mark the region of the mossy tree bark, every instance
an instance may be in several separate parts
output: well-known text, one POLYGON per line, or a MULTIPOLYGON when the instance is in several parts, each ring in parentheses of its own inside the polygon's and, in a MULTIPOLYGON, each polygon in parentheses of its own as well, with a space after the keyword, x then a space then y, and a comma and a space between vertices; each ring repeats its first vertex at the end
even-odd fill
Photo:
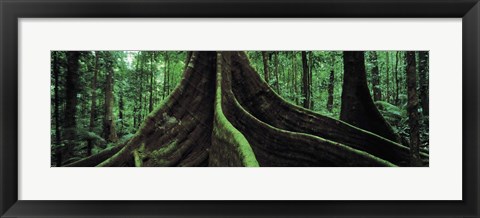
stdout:
MULTIPOLYGON (((409 148, 377 135, 332 118, 326 117, 307 109, 290 104, 277 95, 250 65, 246 55, 242 52, 193 52, 184 73, 183 80, 158 108, 149 114, 135 135, 127 142, 71 164, 67 166, 142 166, 146 167, 169 166, 246 166, 250 167, 261 166, 408 166, 409 148)), ((427 154, 422 154, 424 158, 428 158, 427 154)))

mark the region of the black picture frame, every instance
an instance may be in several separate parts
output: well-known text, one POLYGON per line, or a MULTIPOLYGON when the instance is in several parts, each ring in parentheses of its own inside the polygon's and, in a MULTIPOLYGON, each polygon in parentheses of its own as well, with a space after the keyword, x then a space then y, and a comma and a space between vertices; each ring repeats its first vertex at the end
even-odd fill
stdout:
POLYGON ((389 217, 479 217, 479 166, 478 125, 479 63, 480 5, 477 0, 281 0, 120 0, 116 1, 102 0, 0 0, 1 31, 0 48, 1 55, 0 92, 0 153, 1 157, 0 182, 0 217, 152 217, 156 216, 171 217, 215 217, 304 217, 308 216, 329 217, 339 216, 358 217, 378 216, 389 217), (463 50, 462 94, 463 104, 463 200, 459 201, 22 201, 18 200, 18 155, 17 151, 18 137, 18 18, 62 18, 64 17, 100 18, 169 17, 212 17, 216 18, 235 17, 267 17, 271 18, 316 17, 366 17, 379 18, 396 17, 419 18, 446 18, 451 17, 462 18, 463 50))

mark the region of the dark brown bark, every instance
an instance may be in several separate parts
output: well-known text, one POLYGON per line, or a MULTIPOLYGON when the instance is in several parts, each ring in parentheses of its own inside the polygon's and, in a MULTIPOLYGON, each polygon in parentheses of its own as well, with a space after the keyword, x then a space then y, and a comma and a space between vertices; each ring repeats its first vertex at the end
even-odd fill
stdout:
POLYGON ((303 107, 309 109, 311 105, 311 96, 310 89, 309 84, 310 86, 309 79, 310 78, 307 60, 307 55, 305 51, 303 51, 301 52, 302 58, 302 65, 303 69, 302 80, 302 96, 303 100, 302 103, 303 107))
POLYGON ((344 53, 344 77, 342 93, 342 100, 340 118, 342 120, 353 125, 379 135, 393 141, 398 141, 398 136, 393 131, 391 127, 382 116, 376 107, 372 99, 368 88, 365 69, 364 52, 358 51, 354 52, 346 51, 344 53))
POLYGON ((428 83, 429 61, 429 52, 427 51, 420 51, 419 54, 419 84, 420 88, 419 101, 420 99, 423 114, 427 116, 429 115, 429 89, 428 83))
POLYGON ((372 82, 373 96, 374 101, 379 101, 383 98, 382 97, 380 86, 380 80, 379 69, 377 59, 377 55, 375 51, 371 51, 370 53, 371 57, 370 58, 373 65, 371 73, 372 78, 372 82))
POLYGON ((106 59, 106 71, 107 75, 106 75, 105 98, 105 102, 104 109, 105 113, 104 120, 104 130, 103 128, 104 138, 109 142, 116 142, 118 138, 116 133, 115 122, 113 114, 114 98, 113 92, 114 84, 114 79, 113 58, 110 53, 105 53, 107 54, 106 59))
POLYGON ((331 57, 331 66, 329 79, 328 88, 328 93, 327 106, 327 110, 330 112, 332 112, 333 107, 334 95, 334 90, 335 74, 334 70, 335 62, 335 57, 333 53, 332 52, 330 59, 331 57))
MULTIPOLYGON (((92 81, 91 90, 91 104, 90 113, 89 132, 93 132, 95 127, 96 111, 96 107, 97 85, 97 81, 99 66, 99 56, 98 52, 94 52, 95 56, 95 62, 94 73, 92 81)), ((87 156, 90 156, 92 153, 93 143, 92 139, 88 139, 87 142, 87 156)))
POLYGON ((407 85, 408 97, 407 110, 409 117, 408 121, 410 129, 410 161, 412 166, 422 166, 419 150, 420 144, 419 132, 418 113, 418 102, 416 77, 416 63, 415 52, 409 50, 406 54, 406 60, 407 66, 406 70, 407 80, 407 85))
POLYGON ((60 120, 60 107, 59 86, 59 81, 60 65, 58 55, 59 57, 59 52, 52 52, 53 58, 53 62, 54 84, 54 104, 55 132, 55 143, 57 147, 55 151, 56 162, 56 166, 61 166, 62 164, 62 150, 61 143, 60 120))
MULTIPOLYGON (((396 143, 338 120, 323 116, 312 111, 291 104, 283 100, 251 67, 245 54, 241 52, 194 52, 182 80, 162 106, 154 110, 146 119, 135 135, 124 145, 117 146, 115 152, 111 149, 69 165, 74 166, 94 165, 100 166, 255 166, 408 166, 409 149, 396 143)), ((426 159, 429 155, 422 154, 426 159)))
POLYGON ((79 60, 81 53, 74 51, 69 51, 71 52, 66 52, 67 56, 67 67, 65 89, 65 94, 66 102, 65 106, 64 131, 64 138, 66 141, 65 149, 62 153, 62 161, 67 162, 70 158, 74 157, 74 150, 76 145, 75 141, 76 137, 76 126, 77 100, 77 94, 79 89, 78 85, 79 69, 79 60))
POLYGON ((269 74, 268 59, 268 55, 266 51, 262 51, 261 54, 262 54, 263 66, 264 75, 264 79, 268 84, 269 82, 269 74))

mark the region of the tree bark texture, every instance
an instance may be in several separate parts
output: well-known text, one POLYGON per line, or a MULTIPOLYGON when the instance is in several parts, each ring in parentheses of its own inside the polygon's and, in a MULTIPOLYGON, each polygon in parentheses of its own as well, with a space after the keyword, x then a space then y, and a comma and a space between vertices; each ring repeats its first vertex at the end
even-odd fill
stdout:
POLYGON ((106 68, 107 76, 106 74, 105 101, 105 105, 104 110, 105 108, 104 125, 104 138, 109 142, 116 142, 118 138, 117 137, 113 112, 114 99, 113 90, 114 85, 113 81, 114 73, 113 65, 113 61, 111 56, 107 56, 106 64, 106 68))
POLYGON ((412 166, 419 166, 422 164, 419 152, 420 142, 419 132, 418 111, 418 102, 416 77, 416 60, 414 51, 408 51, 406 55, 407 69, 406 67, 407 81, 408 103, 407 102, 408 121, 410 129, 410 160, 412 166))
POLYGON ((429 88, 428 80, 428 76, 429 68, 428 70, 429 62, 429 52, 427 51, 420 51, 419 54, 419 78, 420 92, 419 97, 421 104, 423 114, 427 116, 429 115, 429 96, 428 92, 429 88))
POLYGON ((66 103, 65 105, 64 132, 65 147, 62 153, 63 157, 61 158, 63 162, 67 161, 72 157, 74 157, 73 153, 76 146, 74 142, 76 138, 76 127, 77 99, 78 88, 79 68, 79 61, 81 53, 74 51, 72 52, 67 52, 67 69, 66 76, 65 93, 66 103))
POLYGON ((340 119, 346 122, 379 135, 393 141, 398 141, 398 136, 393 131, 391 127, 382 116, 376 107, 372 99, 368 88, 365 69, 364 52, 360 51, 344 51, 344 79, 341 99, 342 99, 340 119))

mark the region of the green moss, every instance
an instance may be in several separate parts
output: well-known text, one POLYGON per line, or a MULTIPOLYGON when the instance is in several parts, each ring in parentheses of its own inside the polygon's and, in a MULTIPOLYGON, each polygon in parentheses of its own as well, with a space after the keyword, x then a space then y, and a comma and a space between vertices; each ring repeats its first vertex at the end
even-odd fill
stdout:
POLYGON ((217 76, 216 85, 215 108, 215 117, 214 134, 230 143, 230 144, 235 146, 235 150, 240 156, 242 160, 244 166, 251 167, 258 167, 259 165, 254 153, 250 145, 247 140, 242 133, 235 128, 228 120, 225 116, 222 109, 222 89, 221 91, 222 74, 220 61, 219 61, 222 57, 220 52, 217 52, 217 76))

